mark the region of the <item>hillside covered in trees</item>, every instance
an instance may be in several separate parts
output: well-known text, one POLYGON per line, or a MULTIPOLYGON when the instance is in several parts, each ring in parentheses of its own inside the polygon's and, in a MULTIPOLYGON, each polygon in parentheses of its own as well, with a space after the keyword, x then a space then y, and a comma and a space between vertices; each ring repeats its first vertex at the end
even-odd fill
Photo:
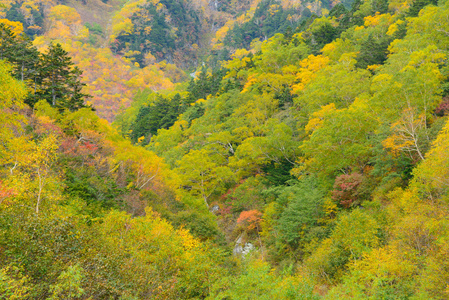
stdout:
POLYGON ((449 295, 449 80, 449 1, 371 0, 349 2, 327 1, 242 1, 132 0, 73 1, 9 0, 0 5, 0 243, 0 299, 447 299, 449 295))

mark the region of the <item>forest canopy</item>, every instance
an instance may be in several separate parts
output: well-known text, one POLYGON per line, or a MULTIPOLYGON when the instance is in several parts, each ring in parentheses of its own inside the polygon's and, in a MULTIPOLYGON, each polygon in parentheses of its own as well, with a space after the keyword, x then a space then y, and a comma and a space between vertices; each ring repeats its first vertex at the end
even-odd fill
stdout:
POLYGON ((374 0, 348 2, 330 1, 300 2, 292 1, 146 1, 91 0, 68 2, 7 0, 0 8, 0 193, 0 299, 446 299, 449 288, 448 241, 449 151, 449 2, 374 0))

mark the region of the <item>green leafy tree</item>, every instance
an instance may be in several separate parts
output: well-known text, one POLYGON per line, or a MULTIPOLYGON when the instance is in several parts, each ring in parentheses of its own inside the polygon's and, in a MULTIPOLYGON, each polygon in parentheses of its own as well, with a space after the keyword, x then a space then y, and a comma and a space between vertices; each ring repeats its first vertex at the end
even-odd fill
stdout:
POLYGON ((324 212, 322 206, 325 196, 325 191, 320 185, 319 181, 313 177, 307 176, 298 183, 289 187, 282 189, 277 201, 281 203, 288 203, 287 206, 280 216, 277 226, 281 237, 284 242, 295 248, 310 241, 311 237, 310 234, 313 228, 319 225, 319 219, 324 216, 324 212))
POLYGON ((285 300, 289 299, 312 300, 320 299, 313 292, 313 285, 310 280, 300 277, 277 275, 270 270, 270 266, 267 263, 260 260, 254 260, 247 263, 242 273, 237 276, 222 277, 217 283, 212 286, 211 295, 206 299, 228 299, 232 300, 243 299, 260 299, 264 300, 275 299, 285 300))
POLYGON ((51 297, 48 298, 48 300, 65 299, 78 299, 84 294, 84 290, 85 289, 81 288, 82 282, 84 276, 82 267, 78 265, 74 265, 69 267, 58 276, 57 280, 54 284, 50 286, 51 297))
POLYGON ((234 174, 229 167, 221 165, 213 159, 206 149, 202 149, 200 150, 192 150, 179 161, 178 162, 178 167, 176 170, 178 174, 180 174, 181 183, 183 187, 189 190, 194 194, 202 197, 207 207, 209 206, 208 201, 209 198, 214 192, 223 191, 225 182, 233 181, 235 175, 234 174))
POLYGON ((300 148, 304 151, 305 156, 303 159, 306 169, 309 167, 322 176, 334 174, 337 171, 345 173, 350 169, 361 172, 368 163, 373 154, 373 145, 374 141, 370 138, 374 133, 378 126, 378 122, 374 116, 367 110, 367 103, 363 100, 357 101, 347 109, 338 110, 332 109, 332 104, 322 108, 322 114, 317 112, 307 125, 306 129, 313 130, 309 140, 304 141, 300 148))
POLYGON ((295 99, 295 103, 300 110, 300 114, 307 118, 309 115, 318 110, 323 106, 334 103, 337 108, 347 107, 351 105, 358 96, 369 91, 370 83, 370 71, 357 69, 355 66, 356 62, 355 57, 356 53, 344 53, 336 64, 331 64, 322 69, 315 74, 311 74, 312 78, 305 86, 305 88, 298 94, 298 98, 295 99))

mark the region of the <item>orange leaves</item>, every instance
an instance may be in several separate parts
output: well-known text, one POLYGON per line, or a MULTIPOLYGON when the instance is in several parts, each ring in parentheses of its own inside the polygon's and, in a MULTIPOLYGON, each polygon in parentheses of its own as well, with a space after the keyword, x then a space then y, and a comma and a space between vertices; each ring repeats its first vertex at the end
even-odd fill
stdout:
POLYGON ((242 91, 240 92, 243 93, 248 92, 248 91, 252 85, 256 83, 258 81, 257 77, 255 77, 252 73, 248 78, 246 82, 242 91))
MULTIPOLYGON (((83 80, 87 85, 84 92, 94 96, 90 100, 96 109, 99 116, 106 119, 110 122, 114 121, 115 116, 120 110, 129 106, 135 93, 141 90, 149 88, 153 90, 168 89, 172 88, 173 84, 171 80, 165 76, 165 73, 176 73, 173 69, 172 65, 167 64, 164 69, 158 65, 150 65, 142 69, 130 66, 132 63, 121 57, 114 55, 109 48, 101 48, 97 49, 87 44, 81 45, 74 43, 70 45, 65 45, 71 47, 70 52, 76 65, 83 69, 83 80)), ((147 54, 148 60, 154 62, 154 58, 151 54, 147 54)))
POLYGON ((73 137, 71 138, 67 138, 61 141, 61 151, 66 155, 82 158, 83 162, 87 162, 88 165, 94 165, 90 161, 97 153, 99 149, 98 145, 90 141, 86 140, 78 140, 73 137))
POLYGON ((258 229, 260 225, 260 223, 262 219, 262 213, 257 210, 252 210, 248 211, 245 211, 241 212, 236 224, 244 226, 246 230, 249 230, 258 229))
POLYGON ((83 27, 80 15, 75 9, 64 5, 58 5, 51 8, 49 14, 48 19, 50 23, 50 28, 51 28, 47 34, 49 37, 61 39, 67 38, 73 36, 77 36, 80 32, 83 27))
POLYGON ((62 132, 61 128, 59 126, 55 124, 54 120, 47 116, 38 116, 35 124, 35 130, 36 134, 40 135, 51 134, 61 134, 62 132))
POLYGON ((0 204, 1 204, 8 198, 15 195, 16 194, 15 190, 5 185, 4 185, 2 181, 0 181, 0 204))

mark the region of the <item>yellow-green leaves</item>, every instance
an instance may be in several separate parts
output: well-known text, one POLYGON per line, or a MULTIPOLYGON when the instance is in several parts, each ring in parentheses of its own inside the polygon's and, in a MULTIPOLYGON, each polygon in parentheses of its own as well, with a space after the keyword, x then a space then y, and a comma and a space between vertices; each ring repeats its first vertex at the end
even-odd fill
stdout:
POLYGON ((23 275, 17 267, 8 266, 0 269, 0 295, 2 295, 2 298, 6 300, 15 300, 28 299, 29 295, 29 288, 28 284, 29 278, 23 275))
POLYGON ((433 143, 433 146, 426 156, 426 160, 415 170, 414 175, 415 173, 414 185, 419 187, 423 191, 423 196, 427 196, 429 200, 433 201, 436 198, 442 197, 445 201, 449 200, 448 196, 449 186, 449 159, 446 154, 449 152, 449 123, 446 123, 446 125, 433 143))
POLYGON ((333 105, 324 106, 320 112, 315 113, 316 117, 311 119, 309 123, 306 127, 307 130, 313 130, 310 135, 310 139, 305 141, 300 148, 305 154, 303 159, 306 168, 309 168, 322 175, 326 174, 329 175, 339 171, 351 169, 355 171, 361 171, 368 162, 373 150, 373 141, 368 137, 373 136, 378 124, 377 118, 368 111, 366 100, 358 99, 348 108, 337 110, 333 109, 333 105))
POLYGON ((25 85, 12 77, 9 72, 11 71, 11 67, 7 63, 0 59, 0 112, 1 110, 0 119, 0 126, 8 128, 11 128, 11 125, 17 124, 17 120, 21 118, 18 114, 18 110, 24 107, 23 100, 27 93, 25 85))
POLYGON ((295 87, 297 91, 301 91, 295 102, 301 109, 301 114, 310 114, 320 109, 319 107, 333 103, 339 108, 344 107, 348 107, 358 96, 368 92, 370 75, 368 71, 355 68, 354 52, 342 55, 337 64, 327 65, 328 58, 322 57, 309 57, 308 62, 304 61, 307 65, 298 75, 301 82, 295 87))
POLYGON ((161 218, 148 207, 145 216, 134 218, 123 212, 112 212, 107 215, 100 227, 97 249, 101 255, 106 255, 109 262, 107 266, 108 276, 113 276, 120 282, 126 282, 127 287, 125 291, 134 297, 143 298, 151 293, 153 299, 166 299, 189 298, 199 294, 205 296, 207 292, 206 286, 217 278, 216 271, 219 267, 214 266, 214 261, 219 261, 219 254, 214 258, 206 252, 206 248, 185 229, 175 230, 168 222, 161 218))
POLYGON ((232 182, 234 178, 234 174, 228 166, 221 165, 212 159, 211 153, 204 149, 199 150, 192 150, 179 161, 178 162, 178 167, 175 171, 180 175, 181 183, 181 187, 191 191, 193 195, 202 196, 207 207, 209 205, 208 198, 215 192, 224 192, 224 184, 228 182, 232 182))

